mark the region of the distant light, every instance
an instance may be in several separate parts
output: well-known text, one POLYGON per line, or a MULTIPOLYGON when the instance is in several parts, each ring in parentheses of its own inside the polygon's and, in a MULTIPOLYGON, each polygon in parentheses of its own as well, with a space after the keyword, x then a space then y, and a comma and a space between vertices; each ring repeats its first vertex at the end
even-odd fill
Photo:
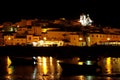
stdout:
POLYGON ((59 61, 61 60, 57 60, 57 63, 61 62, 59 61))
POLYGON ((107 38, 108 42, 110 39, 111 38, 107 38))
POLYGON ((35 55, 33 58, 34 59, 36 59, 35 55))
POLYGON ((83 62, 78 62, 78 65, 83 65, 83 62))
POLYGON ((46 33, 47 31, 46 27, 45 29, 44 27, 42 30, 43 33, 46 33))
POLYGON ((34 65, 37 64, 34 60, 34 64, 33 62, 34 65))
POLYGON ((38 59, 41 59, 40 55, 39 57, 38 55, 38 59))
POLYGON ((12 26, 9 30, 11 33, 13 30, 12 26))
POLYGON ((32 42, 33 46, 37 46, 38 43, 36 42, 32 42))
POLYGON ((46 36, 45 38, 44 36, 43 40, 47 40, 46 36))
POLYGON ((11 37, 8 37, 8 40, 11 40, 11 37))
POLYGON ((92 65, 92 61, 88 60, 86 62, 87 65, 92 65))
POLYGON ((80 41, 84 39, 80 37, 79 39, 80 41))
POLYGON ((7 58, 7 65, 8 63, 7 67, 9 67, 12 62, 10 58, 9 57, 8 55, 7 58))
POLYGON ((67 20, 64 18, 59 18, 62 20, 67 20))
POLYGON ((78 22, 80 22, 82 26, 87 26, 92 24, 90 23, 94 22, 90 19, 89 14, 86 15, 82 14, 84 15, 80 15, 80 21, 78 22))
POLYGON ((18 28, 21 26, 17 25, 18 28))

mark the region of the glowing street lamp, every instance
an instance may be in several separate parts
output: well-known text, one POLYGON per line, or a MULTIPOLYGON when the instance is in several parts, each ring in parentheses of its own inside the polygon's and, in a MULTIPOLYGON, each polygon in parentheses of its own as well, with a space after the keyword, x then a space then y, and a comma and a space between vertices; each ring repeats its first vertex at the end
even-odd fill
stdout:
POLYGON ((43 40, 47 40, 46 36, 45 38, 44 36, 43 40))
POLYGON ((82 38, 81 36, 79 39, 80 41, 84 39, 82 38))
POLYGON ((11 37, 8 37, 8 40, 11 40, 11 37))
POLYGON ((107 38, 107 41, 110 41, 110 38, 107 38))

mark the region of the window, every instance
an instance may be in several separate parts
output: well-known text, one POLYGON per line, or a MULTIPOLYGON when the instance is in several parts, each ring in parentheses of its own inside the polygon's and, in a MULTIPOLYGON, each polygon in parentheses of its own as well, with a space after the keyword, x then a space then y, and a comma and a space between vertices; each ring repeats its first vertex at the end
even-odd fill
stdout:
POLYGON ((91 36, 94 37, 94 35, 91 36))
POLYGON ((98 35, 95 36, 98 37, 98 35))
POLYGON ((31 37, 29 37, 29 40, 31 40, 31 37))

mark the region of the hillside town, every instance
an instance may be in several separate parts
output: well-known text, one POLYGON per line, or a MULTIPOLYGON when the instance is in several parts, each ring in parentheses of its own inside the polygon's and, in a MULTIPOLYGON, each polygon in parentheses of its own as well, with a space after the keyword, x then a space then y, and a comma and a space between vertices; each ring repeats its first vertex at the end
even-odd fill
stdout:
POLYGON ((43 46, 41 47, 54 46, 86 46, 103 45, 120 45, 120 29, 116 28, 112 28, 109 26, 105 27, 94 25, 93 24, 93 20, 91 20, 89 14, 85 15, 86 14, 82 14, 81 16, 80 14, 80 18, 72 20, 68 20, 65 18, 61 18, 53 20, 39 19, 20 19, 22 20, 13 24, 12 22, 4 22, 4 23, 0 25, 0 44, 1 46, 18 45, 22 46, 31 45, 36 47, 43 46))

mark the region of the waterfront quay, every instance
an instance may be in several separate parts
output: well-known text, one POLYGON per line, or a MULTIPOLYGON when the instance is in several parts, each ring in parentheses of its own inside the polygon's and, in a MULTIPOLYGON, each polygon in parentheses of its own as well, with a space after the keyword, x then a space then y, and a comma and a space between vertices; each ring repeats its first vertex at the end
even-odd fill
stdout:
POLYGON ((0 55, 3 56, 48 56, 63 57, 67 57, 82 56, 120 56, 120 46, 93 46, 89 47, 85 46, 84 47, 72 46, 68 46, 52 47, 39 47, 23 46, 3 46, 1 47, 0 48, 0 55))

